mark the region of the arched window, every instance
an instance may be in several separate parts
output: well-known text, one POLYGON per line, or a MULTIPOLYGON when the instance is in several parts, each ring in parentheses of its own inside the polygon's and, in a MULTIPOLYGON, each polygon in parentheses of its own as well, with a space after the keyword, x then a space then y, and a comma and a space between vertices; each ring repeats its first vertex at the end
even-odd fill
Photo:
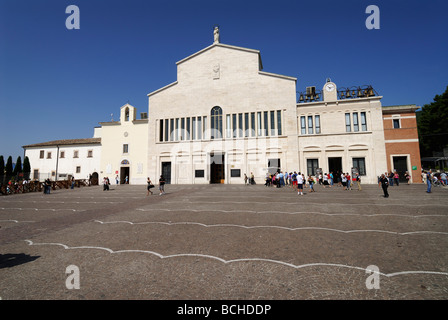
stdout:
POLYGON ((125 111, 125 121, 129 121, 129 108, 126 108, 125 111))
POLYGON ((216 106, 212 108, 211 113, 211 139, 221 139, 222 137, 222 111, 221 107, 217 106, 216 106))

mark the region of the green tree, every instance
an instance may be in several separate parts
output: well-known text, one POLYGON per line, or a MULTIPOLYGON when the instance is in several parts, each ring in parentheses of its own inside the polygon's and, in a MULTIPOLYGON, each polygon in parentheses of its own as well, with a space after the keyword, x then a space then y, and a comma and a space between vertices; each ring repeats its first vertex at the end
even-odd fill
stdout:
POLYGON ((5 173, 6 181, 10 181, 8 180, 11 179, 13 173, 12 158, 13 157, 9 156, 6 163, 5 169, 5 173))
POLYGON ((3 155, 0 155, 0 183, 3 183, 3 180, 5 172, 5 167, 3 155))
POLYGON ((22 171, 22 163, 21 158, 19 155, 18 158, 17 158, 13 173, 14 176, 16 176, 21 173, 22 173, 23 169, 22 171))
POLYGON ((448 128, 447 124, 448 120, 448 85, 445 91, 442 95, 436 95, 432 103, 424 105, 421 111, 417 115, 417 123, 420 145, 420 152, 422 157, 432 156, 434 152, 442 152, 444 148, 448 146, 448 128))
POLYGON ((29 179, 31 171, 31 167, 28 156, 25 156, 23 165, 23 169, 24 177, 25 179, 29 179))

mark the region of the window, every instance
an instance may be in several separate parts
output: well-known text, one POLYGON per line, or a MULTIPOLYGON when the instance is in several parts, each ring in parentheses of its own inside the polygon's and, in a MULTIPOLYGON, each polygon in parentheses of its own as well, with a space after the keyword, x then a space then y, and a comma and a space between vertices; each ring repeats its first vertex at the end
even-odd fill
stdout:
POLYGON ((60 158, 65 158, 65 151, 61 151, 60 154, 60 158))
POLYGON ((197 137, 200 141, 202 138, 202 119, 201 117, 197 117, 197 131, 198 129, 197 133, 198 137, 197 137))
POLYGON ((93 156, 93 150, 88 150, 87 156, 88 158, 92 158, 93 156))
POLYGON ((231 119, 231 115, 229 114, 227 115, 226 116, 226 138, 231 138, 232 136, 232 132, 231 119))
POLYGON ((170 119, 170 139, 168 140, 173 141, 174 139, 174 119, 170 119))
POLYGON ((359 130, 358 115, 358 113, 356 112, 354 113, 353 114, 353 130, 354 132, 358 132, 359 130))
POLYGON ((44 152, 44 150, 40 150, 40 156, 39 157, 40 159, 44 159, 45 150, 44 152))
POLYGON ((358 169, 359 173, 361 176, 366 175, 366 169, 365 162, 365 158, 353 158, 353 167, 358 169))
POLYGON ((307 174, 310 175, 315 176, 317 172, 318 166, 318 159, 307 159, 307 174))
POLYGON ((351 126, 350 113, 346 113, 345 116, 346 128, 346 132, 351 132, 351 126))
POLYGON ((241 177, 241 170, 239 169, 231 169, 231 172, 230 173, 231 177, 241 177))
POLYGON ((123 153, 128 153, 128 144, 123 144, 123 153))
POLYGON ((313 134, 313 116, 308 116, 308 134, 313 134))
POLYGON ((233 114, 232 117, 232 124, 233 134, 233 138, 236 138, 237 136, 237 117, 236 119, 237 115, 235 114, 233 114))
POLYGON ((367 131, 366 113, 367 112, 361 112, 361 127, 362 131, 367 131))
POLYGON ((255 135, 255 112, 252 112, 251 115, 251 136, 254 137, 255 135))
POLYGON ((320 134, 321 133, 320 124, 320 117, 319 115, 315 115, 315 132, 316 134, 320 134))
POLYGON ((164 129, 163 124, 164 126, 164 122, 165 121, 161 120, 159 122, 159 141, 162 142, 163 140, 163 135, 164 129))
POLYGON ((393 119, 393 128, 395 129, 400 128, 400 120, 398 119, 393 119))
POLYGON ((267 136, 269 135, 268 128, 268 113, 266 110, 264 113, 264 135, 267 136))
POLYGON ((204 139, 207 139, 208 138, 207 131, 208 127, 207 122, 207 116, 204 116, 203 119, 203 133, 202 135, 204 139))
POLYGON ((78 166, 76 168, 76 173, 81 173, 81 168, 82 167, 78 166))
POLYGON ((211 139, 221 139, 222 137, 222 111, 221 107, 217 106, 216 106, 212 108, 211 113, 211 131, 212 129, 211 135, 211 139))
POLYGON ((39 171, 38 169, 34 169, 33 172, 33 179, 35 179, 39 180, 39 171))
POLYGON ((257 112, 257 134, 258 136, 262 136, 262 123, 261 112, 257 112))
POLYGON ((51 156, 51 152, 47 152, 47 159, 51 159, 52 157, 51 156))
POLYGON ((271 132, 270 135, 273 136, 275 135, 275 113, 274 111, 270 111, 270 124, 271 124, 270 128, 271 132))
POLYGON ((241 137, 242 137, 243 133, 243 118, 242 113, 239 113, 238 116, 238 136, 241 137))
POLYGON ((301 134, 304 135, 306 134, 306 123, 305 116, 301 116, 300 120, 301 126, 301 134))
POLYGON ((180 140, 185 140, 185 118, 181 118, 181 125, 180 136, 180 140))
POLYGON ((249 113, 245 113, 244 115, 245 123, 244 127, 245 131, 244 130, 245 134, 244 136, 246 137, 249 137, 249 130, 250 132, 249 123, 249 113))
POLYGON ((186 118, 186 125, 185 140, 190 140, 190 126, 191 120, 190 118, 186 118))
POLYGON ((195 170, 195 178, 204 178, 204 170, 195 170))
POLYGON ((125 121, 129 121, 129 108, 126 108, 125 111, 125 121))
POLYGON ((193 117, 192 120, 192 126, 191 130, 192 140, 196 140, 196 117, 193 117))
POLYGON ((282 121, 281 112, 279 109, 277 112, 277 133, 278 135, 282 135, 282 121))
POLYGON ((164 127, 165 134, 164 141, 169 141, 169 119, 165 119, 165 129, 164 127))
POLYGON ((74 152, 73 158, 78 158, 79 156, 79 152, 80 151, 76 150, 74 152))

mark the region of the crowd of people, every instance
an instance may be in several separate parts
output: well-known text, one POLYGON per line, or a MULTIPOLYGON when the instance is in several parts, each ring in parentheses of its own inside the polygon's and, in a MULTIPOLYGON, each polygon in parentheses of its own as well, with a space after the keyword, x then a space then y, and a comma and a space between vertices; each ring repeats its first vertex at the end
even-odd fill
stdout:
POLYGON ((295 172, 284 172, 280 171, 273 174, 268 173, 265 178, 265 186, 268 187, 278 187, 276 188, 288 187, 298 191, 298 195, 303 195, 303 188, 307 188, 307 184, 309 187, 311 192, 315 192, 314 185, 317 184, 321 185, 325 188, 330 188, 336 186, 341 187, 345 190, 352 190, 356 183, 358 192, 362 190, 361 183, 361 176, 357 173, 353 173, 352 177, 349 172, 338 172, 333 175, 333 172, 327 173, 323 173, 319 172, 314 175, 309 174, 307 178, 304 173, 293 171, 295 172))

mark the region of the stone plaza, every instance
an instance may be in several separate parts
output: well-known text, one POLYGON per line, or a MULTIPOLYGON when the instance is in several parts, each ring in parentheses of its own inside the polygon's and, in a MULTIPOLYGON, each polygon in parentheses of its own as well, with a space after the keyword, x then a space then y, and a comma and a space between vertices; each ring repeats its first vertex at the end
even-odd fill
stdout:
POLYGON ((324 188, 318 185, 314 194, 305 189, 302 197, 288 187, 281 188, 265 187, 260 183, 255 185, 166 185, 166 195, 160 196, 155 187, 153 195, 146 196, 146 186, 126 185, 111 185, 110 191, 104 191, 99 186, 57 190, 48 195, 40 193, 20 194, 0 197, 0 296, 2 300, 114 300, 118 299, 157 300, 329 300, 380 300, 423 299, 446 300, 448 296, 448 235, 447 188, 433 186, 433 193, 427 194, 424 183, 389 187, 390 198, 385 199, 378 185, 363 185, 361 190, 344 191, 342 187, 324 188), (78 271, 78 287, 69 286, 77 281, 71 282, 74 268, 78 271))

